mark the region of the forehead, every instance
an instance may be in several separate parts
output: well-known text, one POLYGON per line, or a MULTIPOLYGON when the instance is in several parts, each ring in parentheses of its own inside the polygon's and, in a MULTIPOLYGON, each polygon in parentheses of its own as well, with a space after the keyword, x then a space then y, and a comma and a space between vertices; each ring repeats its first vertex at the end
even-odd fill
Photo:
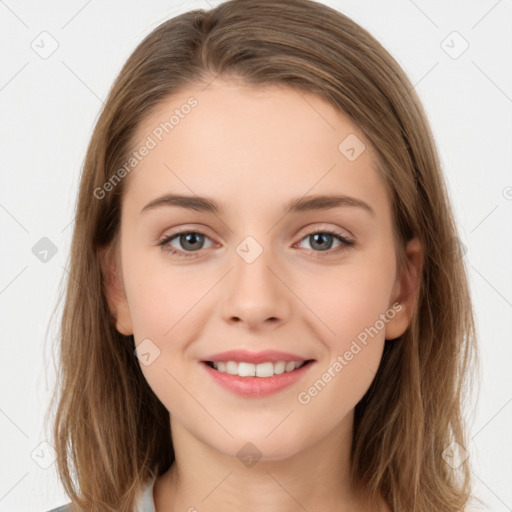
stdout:
POLYGON ((152 147, 128 176, 126 193, 141 201, 169 191, 201 195, 214 195, 228 202, 236 200, 240 202, 261 200, 270 194, 276 198, 300 197, 306 194, 323 194, 334 191, 347 194, 383 194, 383 184, 377 170, 377 163, 373 149, 361 131, 348 117, 315 94, 281 86, 249 86, 221 80, 216 80, 204 89, 190 87, 165 99, 139 125, 133 144, 135 151, 145 145, 152 147))

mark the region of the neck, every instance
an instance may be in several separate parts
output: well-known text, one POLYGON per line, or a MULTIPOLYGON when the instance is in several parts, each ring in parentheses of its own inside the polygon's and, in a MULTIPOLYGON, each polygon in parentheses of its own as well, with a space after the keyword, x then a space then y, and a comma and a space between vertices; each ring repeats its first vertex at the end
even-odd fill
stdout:
MULTIPOLYGON (((352 436, 353 412, 318 443, 280 460, 261 459, 244 462, 238 458, 229 456, 195 438, 176 420, 171 419, 171 429, 175 454, 175 461, 171 468, 155 482, 154 495, 156 512, 167 511, 206 509, 212 512, 225 512, 247 510, 254 512, 296 512, 298 508, 312 512, 343 510, 347 512, 367 511, 371 510, 352 488, 350 478, 350 452, 352 436)), ((390 510, 383 505, 382 511, 390 510)))

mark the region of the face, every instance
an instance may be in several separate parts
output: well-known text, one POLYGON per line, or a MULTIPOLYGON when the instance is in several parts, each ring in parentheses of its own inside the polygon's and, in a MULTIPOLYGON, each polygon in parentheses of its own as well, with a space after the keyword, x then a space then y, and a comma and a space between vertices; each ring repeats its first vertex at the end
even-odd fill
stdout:
POLYGON ((282 459, 316 444, 347 420, 372 382, 380 362, 385 339, 393 339, 405 332, 410 316, 403 298, 406 279, 397 275, 391 207, 370 143, 348 118, 315 95, 277 87, 254 87, 216 80, 203 90, 190 88, 165 101, 139 127, 134 148, 151 147, 125 180, 118 259, 119 293, 109 290, 110 303, 117 317, 119 332, 133 334, 144 377, 171 415, 171 425, 182 428, 199 441, 223 453, 234 456, 247 441, 253 443, 265 459, 282 459), (269 377, 243 377, 221 372, 223 363, 234 359, 254 364, 225 365, 235 371, 279 372, 283 361, 309 362, 301 368, 269 377), (201 203, 156 200, 170 194, 209 200, 201 203), (221 360, 218 371, 205 362, 221 360), (332 198, 310 202, 314 195, 332 198), (224 351, 246 351, 224 357, 224 351))

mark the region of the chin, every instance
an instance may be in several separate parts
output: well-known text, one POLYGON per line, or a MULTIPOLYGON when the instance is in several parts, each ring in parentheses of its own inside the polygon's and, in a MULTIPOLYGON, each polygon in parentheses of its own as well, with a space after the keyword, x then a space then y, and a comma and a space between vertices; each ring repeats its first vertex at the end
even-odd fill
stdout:
POLYGON ((271 428, 254 431, 257 429, 242 429, 239 435, 235 432, 231 431, 234 437, 223 436, 223 442, 219 444, 219 439, 214 440, 210 439, 208 444, 212 446, 218 451, 227 456, 236 458, 250 467, 256 462, 261 461, 276 461, 285 460, 308 448, 309 444, 304 436, 297 432, 293 433, 285 429, 279 432, 278 430, 268 435, 275 426, 271 428))

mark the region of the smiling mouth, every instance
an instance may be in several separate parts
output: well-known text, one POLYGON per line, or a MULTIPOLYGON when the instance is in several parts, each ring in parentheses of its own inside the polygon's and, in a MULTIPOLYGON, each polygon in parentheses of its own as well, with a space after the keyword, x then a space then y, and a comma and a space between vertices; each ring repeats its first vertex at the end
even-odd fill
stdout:
POLYGON ((257 364, 242 362, 229 361, 221 362, 204 361, 205 364, 218 372, 241 377, 256 377, 267 378, 286 373, 290 373, 313 362, 315 360, 307 360, 305 361, 289 361, 265 362, 257 364))

